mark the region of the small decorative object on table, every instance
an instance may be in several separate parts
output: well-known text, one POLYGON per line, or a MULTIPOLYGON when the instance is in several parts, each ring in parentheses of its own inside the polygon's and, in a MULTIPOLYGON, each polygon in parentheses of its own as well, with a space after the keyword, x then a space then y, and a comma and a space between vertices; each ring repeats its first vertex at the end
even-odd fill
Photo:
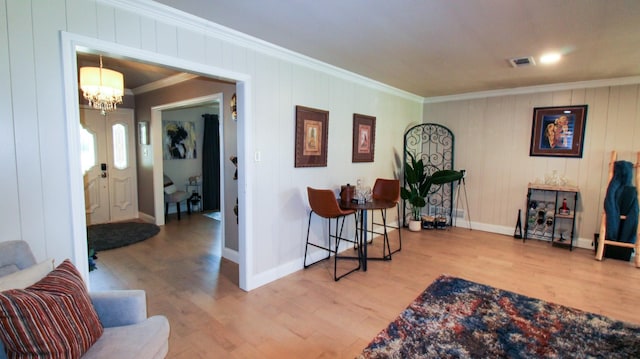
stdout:
POLYGON ((559 210, 559 214, 568 215, 570 214, 570 210, 567 204, 567 202, 566 198, 563 198, 562 206, 561 206, 559 210))
POLYGON ((431 229, 435 228, 436 224, 435 218, 434 216, 426 215, 422 215, 422 227, 425 229, 431 229))

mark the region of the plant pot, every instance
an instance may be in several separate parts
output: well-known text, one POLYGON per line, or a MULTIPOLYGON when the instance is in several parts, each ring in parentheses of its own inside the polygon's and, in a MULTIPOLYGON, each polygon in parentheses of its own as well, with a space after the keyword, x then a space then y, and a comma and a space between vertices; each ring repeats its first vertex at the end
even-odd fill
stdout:
POLYGON ((410 220, 409 223, 409 230, 414 232, 421 231, 422 229, 422 221, 418 220, 410 220))

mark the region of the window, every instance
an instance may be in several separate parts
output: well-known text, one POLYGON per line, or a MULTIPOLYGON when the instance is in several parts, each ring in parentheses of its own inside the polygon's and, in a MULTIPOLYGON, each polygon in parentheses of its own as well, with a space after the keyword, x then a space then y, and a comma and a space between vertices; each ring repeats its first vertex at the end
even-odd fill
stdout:
POLYGON ((81 163, 81 167, 83 175, 91 168, 96 165, 96 155, 97 151, 95 145, 96 147, 96 135, 90 132, 86 129, 82 128, 80 132, 80 141, 81 163))
POLYGON ((112 127, 113 144, 114 168, 121 170, 126 169, 128 166, 127 132, 127 128, 122 124, 114 124, 112 127))

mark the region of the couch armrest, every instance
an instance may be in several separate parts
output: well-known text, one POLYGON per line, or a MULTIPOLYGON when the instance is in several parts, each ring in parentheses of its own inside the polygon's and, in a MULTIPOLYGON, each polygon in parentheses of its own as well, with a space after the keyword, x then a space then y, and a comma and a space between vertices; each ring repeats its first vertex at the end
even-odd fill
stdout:
POLYGON ((109 291, 93 292, 89 293, 94 307, 102 324, 105 328, 135 324, 143 321, 147 318, 146 299, 146 293, 142 290, 113 290, 109 291))

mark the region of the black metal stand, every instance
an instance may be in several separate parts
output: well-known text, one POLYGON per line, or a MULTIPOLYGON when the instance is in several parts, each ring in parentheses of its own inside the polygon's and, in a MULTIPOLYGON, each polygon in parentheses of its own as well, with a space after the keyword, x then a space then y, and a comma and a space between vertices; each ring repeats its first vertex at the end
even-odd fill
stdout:
MULTIPOLYGON (((467 218, 468 218, 469 230, 472 230, 470 217, 468 200, 467 195, 465 178, 466 172, 465 170, 460 170, 461 174, 462 172, 462 176, 458 181, 458 183, 456 193, 456 209, 459 208, 458 205, 459 200, 460 196, 460 189, 463 187, 466 206, 467 218)), ((453 224, 455 227, 455 219, 457 218, 457 214, 456 216, 453 216, 453 224)))
POLYGON ((522 232, 521 215, 521 211, 519 208, 518 212, 518 216, 516 226, 514 232, 514 238, 518 239, 522 239, 523 237, 522 232))

